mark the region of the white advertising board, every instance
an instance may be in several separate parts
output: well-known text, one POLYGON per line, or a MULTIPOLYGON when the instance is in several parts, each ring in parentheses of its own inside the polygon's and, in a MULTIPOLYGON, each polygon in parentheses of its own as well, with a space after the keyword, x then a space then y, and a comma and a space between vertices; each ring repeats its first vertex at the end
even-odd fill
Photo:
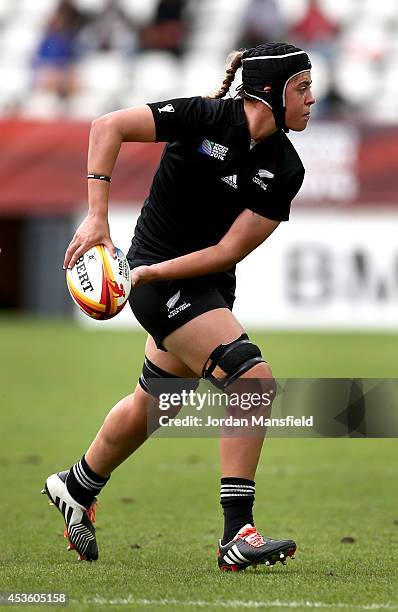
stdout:
MULTIPOLYGON (((398 215, 373 208, 372 212, 360 211, 299 211, 292 214, 290 222, 281 224, 267 241, 237 266, 237 297, 234 313, 247 328, 302 329, 375 329, 398 330, 398 215)), ((137 217, 137 211, 113 207, 110 216, 111 233, 115 244, 127 252, 137 217)), ((83 324, 104 330, 138 325, 128 306, 114 319, 104 322, 93 321, 81 314, 79 318, 83 324)))

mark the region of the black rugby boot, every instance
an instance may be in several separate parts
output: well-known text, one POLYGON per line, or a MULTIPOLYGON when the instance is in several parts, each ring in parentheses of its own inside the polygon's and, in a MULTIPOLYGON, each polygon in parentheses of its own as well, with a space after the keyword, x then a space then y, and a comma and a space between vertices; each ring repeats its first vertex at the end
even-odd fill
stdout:
POLYGON ((235 537, 229 542, 223 545, 221 540, 219 541, 218 560, 218 565, 221 571, 237 571, 245 569, 251 565, 264 564, 268 566, 274 565, 278 561, 285 565, 287 557, 295 558, 296 544, 293 540, 276 540, 269 538, 265 538, 257 532, 256 527, 248 524, 239 530, 235 537))

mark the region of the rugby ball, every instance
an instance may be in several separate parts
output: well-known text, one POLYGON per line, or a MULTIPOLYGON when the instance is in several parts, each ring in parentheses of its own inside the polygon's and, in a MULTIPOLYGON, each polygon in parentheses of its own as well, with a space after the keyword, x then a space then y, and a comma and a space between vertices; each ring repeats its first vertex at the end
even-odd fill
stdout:
POLYGON ((128 299, 131 288, 131 281, 129 265, 124 254, 120 249, 116 248, 117 257, 114 259, 106 248, 102 245, 96 245, 79 258, 72 269, 67 269, 66 275, 67 285, 71 296, 79 308, 88 316, 94 319, 103 320, 113 318, 122 310, 128 299))

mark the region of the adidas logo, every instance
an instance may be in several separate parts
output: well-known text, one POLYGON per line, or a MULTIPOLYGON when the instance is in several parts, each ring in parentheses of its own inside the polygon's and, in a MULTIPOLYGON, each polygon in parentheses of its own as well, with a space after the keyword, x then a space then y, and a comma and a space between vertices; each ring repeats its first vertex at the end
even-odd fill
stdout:
POLYGON ((241 553, 238 548, 236 544, 234 545, 233 545, 231 549, 227 551, 227 553, 223 556, 223 560, 224 560, 229 564, 239 564, 241 565, 246 564, 250 564, 250 561, 243 555, 241 553))
POLYGON ((236 189, 238 188, 237 181, 237 175, 230 175, 232 176, 223 177, 221 180, 226 183, 230 186, 236 189))
POLYGON ((158 108, 159 113, 161 114, 162 112, 173 113, 175 112, 175 110, 172 104, 168 104, 161 108, 158 108))

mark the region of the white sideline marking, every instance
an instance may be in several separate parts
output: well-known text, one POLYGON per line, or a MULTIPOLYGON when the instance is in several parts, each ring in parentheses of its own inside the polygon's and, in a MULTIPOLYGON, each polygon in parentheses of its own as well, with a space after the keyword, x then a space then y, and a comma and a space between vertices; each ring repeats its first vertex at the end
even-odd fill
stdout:
POLYGON ((268 601, 224 600, 213 601, 191 600, 161 599, 157 600, 141 599, 130 596, 126 598, 118 599, 108 599, 99 596, 81 601, 74 600, 73 603, 78 603, 104 605, 118 605, 165 606, 203 607, 234 608, 251 608, 256 609, 277 607, 281 608, 336 609, 375 610, 398 610, 398 605, 388 603, 384 604, 373 603, 364 605, 347 603, 330 603, 306 601, 288 601, 272 600, 268 601))

